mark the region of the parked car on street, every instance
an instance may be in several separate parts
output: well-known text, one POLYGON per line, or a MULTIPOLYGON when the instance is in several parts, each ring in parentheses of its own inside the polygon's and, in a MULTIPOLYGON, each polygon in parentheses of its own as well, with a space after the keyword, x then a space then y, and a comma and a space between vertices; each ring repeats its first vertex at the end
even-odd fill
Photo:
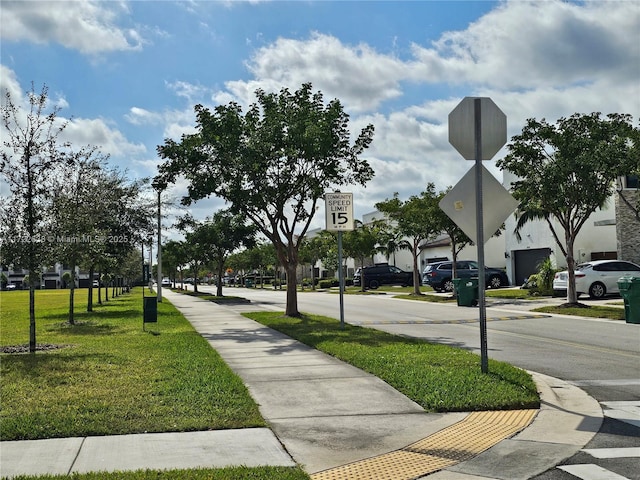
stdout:
MULTIPOLYGON (((578 295, 587 294, 592 298, 597 299, 609 294, 619 294, 618 280, 625 275, 629 275, 640 277, 640 266, 631 262, 619 260, 600 260, 580 264, 576 267, 575 274, 576 291, 578 295)), ((555 273, 553 284, 553 293, 557 296, 562 296, 567 294, 568 282, 568 270, 555 273)))
POLYGON ((373 266, 358 268, 354 274, 353 279, 354 286, 361 286, 362 276, 364 276, 364 280, 365 288, 375 289, 382 285, 394 285, 409 286, 413 285, 413 273, 402 270, 394 266, 386 264, 377 264, 373 266))
POLYGON ((161 282, 161 286, 164 287, 169 287, 171 286, 171 282, 169 278, 170 277, 164 277, 161 282))
MULTIPOLYGON (((429 285, 436 291, 452 292, 454 288, 453 279, 453 261, 442 261, 428 264, 423 271, 422 285, 429 285)), ((510 282, 504 270, 485 266, 485 278, 487 288, 497 288, 509 286, 510 282)), ((478 264, 474 261, 463 260, 456 262, 456 278, 465 278, 478 277, 478 264)))

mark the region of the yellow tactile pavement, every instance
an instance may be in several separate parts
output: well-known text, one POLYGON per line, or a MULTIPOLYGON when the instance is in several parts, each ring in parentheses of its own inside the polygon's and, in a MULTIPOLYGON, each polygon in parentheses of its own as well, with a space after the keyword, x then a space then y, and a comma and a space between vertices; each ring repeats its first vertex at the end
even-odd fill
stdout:
POLYGON ((473 412, 461 421, 402 449, 335 468, 322 471, 311 475, 312 480, 407 480, 414 479, 470 459, 503 440, 512 436, 530 424, 539 410, 526 410, 473 412))

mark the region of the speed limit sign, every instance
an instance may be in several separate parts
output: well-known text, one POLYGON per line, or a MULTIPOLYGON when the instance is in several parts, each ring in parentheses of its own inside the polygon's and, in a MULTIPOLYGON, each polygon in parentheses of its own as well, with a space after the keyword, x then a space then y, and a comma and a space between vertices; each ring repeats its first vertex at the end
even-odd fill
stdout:
POLYGON ((354 230, 353 199, 353 193, 334 192, 325 194, 326 222, 326 230, 331 231, 347 231, 354 230))

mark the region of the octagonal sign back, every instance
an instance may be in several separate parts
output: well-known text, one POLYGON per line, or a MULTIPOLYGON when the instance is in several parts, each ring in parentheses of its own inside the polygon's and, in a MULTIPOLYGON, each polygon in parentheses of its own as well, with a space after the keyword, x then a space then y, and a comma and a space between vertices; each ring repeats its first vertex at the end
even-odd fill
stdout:
POLYGON ((449 142, 466 160, 476 160, 475 141, 476 111, 479 110, 481 150, 481 160, 490 160, 505 145, 507 138, 507 127, 506 116, 489 97, 465 97, 451 112, 448 117, 449 135, 449 142))

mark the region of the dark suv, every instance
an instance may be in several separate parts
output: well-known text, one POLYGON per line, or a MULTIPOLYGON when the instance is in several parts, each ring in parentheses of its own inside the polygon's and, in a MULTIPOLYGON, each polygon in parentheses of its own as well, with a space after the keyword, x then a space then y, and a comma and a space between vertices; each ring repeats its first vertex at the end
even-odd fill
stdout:
MULTIPOLYGON (((449 261, 428 264, 423 271, 423 284, 431 286, 435 291, 441 291, 452 292, 454 287, 452 280, 452 270, 453 262, 449 261)), ((510 285, 507 274, 502 270, 485 266, 485 276, 487 288, 498 288, 510 285)), ((456 274, 457 278, 469 278, 478 276, 478 264, 474 261, 456 261, 456 274)))
POLYGON ((408 286, 413 285, 413 273, 404 271, 394 266, 386 264, 378 264, 373 266, 358 268, 354 274, 353 278, 354 286, 361 286, 361 279, 364 275, 364 283, 366 288, 376 289, 381 285, 395 285, 408 286))

